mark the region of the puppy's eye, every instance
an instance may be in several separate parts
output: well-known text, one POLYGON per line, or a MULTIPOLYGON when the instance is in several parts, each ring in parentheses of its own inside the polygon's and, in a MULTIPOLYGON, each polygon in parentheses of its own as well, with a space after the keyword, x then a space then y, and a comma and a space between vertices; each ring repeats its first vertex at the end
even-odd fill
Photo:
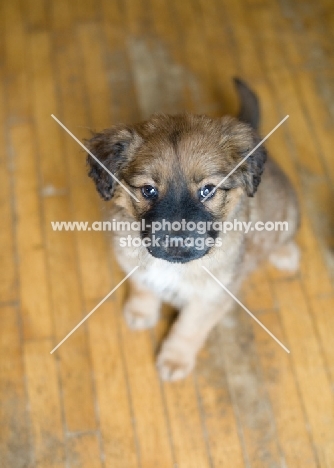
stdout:
POLYGON ((147 199, 155 199, 158 195, 158 191, 154 186, 150 185, 144 185, 141 189, 143 196, 147 199))
POLYGON ((210 184, 203 186, 199 191, 199 196, 202 200, 203 199, 209 195, 209 194, 211 195, 207 198, 209 199, 212 198, 215 194, 217 192, 211 192, 214 190, 215 186, 211 184, 210 184))

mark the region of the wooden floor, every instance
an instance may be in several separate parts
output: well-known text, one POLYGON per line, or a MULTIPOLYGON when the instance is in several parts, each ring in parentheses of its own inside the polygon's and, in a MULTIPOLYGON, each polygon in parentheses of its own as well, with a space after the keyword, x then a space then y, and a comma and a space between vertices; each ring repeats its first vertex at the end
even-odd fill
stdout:
POLYGON ((9 0, 1 2, 0 23, 1 123, 0 228, 0 400, 0 466, 6 468, 102 468, 213 468, 334 467, 334 409, 333 402, 334 358, 334 208, 333 197, 334 175, 334 6, 332 0, 74 0, 9 0), (121 311, 124 288, 117 291, 52 356, 50 350, 125 276, 114 263, 106 232, 52 232, 51 220, 101 221, 106 211, 87 175, 84 153, 50 116, 53 112, 79 139, 89 136, 89 129, 102 129, 118 121, 133 122, 157 111, 174 112, 184 110, 216 116, 237 111, 237 100, 231 79, 235 75, 242 77, 258 92, 262 102, 262 135, 268 133, 287 113, 291 117, 268 141, 268 148, 291 178, 299 194, 302 210, 302 225, 297 239, 302 251, 301 272, 291 277, 265 265, 250 278, 239 298, 292 352, 288 356, 238 305, 215 331, 201 354, 196 372, 182 383, 161 384, 154 366, 154 355, 171 319, 167 312, 153 332, 131 332, 126 328, 121 311))

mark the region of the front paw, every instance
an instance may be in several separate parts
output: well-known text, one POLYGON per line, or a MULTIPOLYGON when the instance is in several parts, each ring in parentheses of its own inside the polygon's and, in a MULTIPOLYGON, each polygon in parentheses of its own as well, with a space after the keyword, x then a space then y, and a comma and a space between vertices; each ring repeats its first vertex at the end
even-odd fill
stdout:
POLYGON ((134 330, 142 330, 154 327, 159 319, 159 305, 154 300, 150 301, 147 300, 143 303, 140 298, 133 297, 129 299, 126 303, 124 307, 124 316, 127 323, 130 328, 134 330))
POLYGON ((292 273, 294 273, 298 270, 300 261, 300 249, 294 241, 290 241, 288 244, 281 246, 278 250, 271 253, 269 257, 269 261, 278 269, 292 273))
POLYGON ((184 346, 178 346, 171 343, 165 342, 157 358, 157 362, 156 363, 161 379, 167 381, 174 381, 184 379, 194 368, 196 360, 196 356, 191 350, 184 346))

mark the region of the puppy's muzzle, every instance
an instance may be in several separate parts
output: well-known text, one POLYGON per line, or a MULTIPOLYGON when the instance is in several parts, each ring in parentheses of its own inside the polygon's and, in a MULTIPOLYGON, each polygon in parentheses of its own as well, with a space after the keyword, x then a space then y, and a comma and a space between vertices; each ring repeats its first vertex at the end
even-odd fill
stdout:
POLYGON ((166 231, 154 234, 145 233, 145 237, 148 237, 151 242, 147 248, 152 256, 166 260, 173 263, 185 263, 202 257, 209 251, 212 245, 208 245, 207 242, 211 236, 207 233, 202 235, 188 232, 181 232, 166 231))

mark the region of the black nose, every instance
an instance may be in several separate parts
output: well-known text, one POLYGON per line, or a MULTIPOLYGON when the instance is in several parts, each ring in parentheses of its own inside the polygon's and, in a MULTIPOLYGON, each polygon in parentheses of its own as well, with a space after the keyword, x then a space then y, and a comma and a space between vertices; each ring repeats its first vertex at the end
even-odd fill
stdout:
POLYGON ((162 237, 161 242, 161 246, 164 251, 170 256, 176 258, 181 258, 189 253, 191 248, 187 242, 187 235, 171 235, 167 234, 162 237))
POLYGON ((204 242, 207 236, 194 235, 193 233, 183 232, 179 232, 177 233, 169 231, 168 233, 164 232, 159 237, 147 236, 153 241, 151 246, 147 247, 151 255, 157 258, 163 259, 173 263, 185 263, 200 258, 207 253, 210 249, 204 242))

